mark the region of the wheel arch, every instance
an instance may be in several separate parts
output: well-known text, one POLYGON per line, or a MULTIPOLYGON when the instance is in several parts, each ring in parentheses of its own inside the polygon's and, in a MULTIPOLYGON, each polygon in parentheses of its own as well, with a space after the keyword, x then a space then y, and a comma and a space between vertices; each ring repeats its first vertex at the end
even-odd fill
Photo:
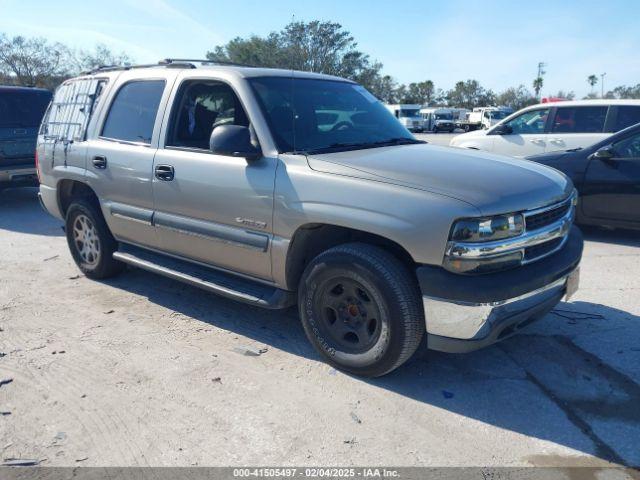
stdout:
POLYGON ((61 179, 57 185, 57 197, 59 210, 63 217, 65 217, 68 209, 74 199, 83 198, 95 203, 99 210, 99 200, 93 189, 85 183, 77 180, 67 179, 61 179))
POLYGON ((304 269, 312 259, 322 252, 338 245, 353 242, 360 242, 380 247, 388 251, 402 262, 412 274, 414 274, 416 263, 410 253, 400 244, 381 235, 365 231, 337 225, 321 223, 310 223, 298 227, 291 238, 286 256, 285 273, 286 282, 288 289, 296 290, 304 269))

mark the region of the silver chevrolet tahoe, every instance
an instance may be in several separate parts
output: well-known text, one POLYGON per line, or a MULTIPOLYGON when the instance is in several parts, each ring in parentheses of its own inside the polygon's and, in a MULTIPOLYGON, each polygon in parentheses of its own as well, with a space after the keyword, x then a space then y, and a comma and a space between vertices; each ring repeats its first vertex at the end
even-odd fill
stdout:
POLYGON ((391 371, 410 358, 425 336, 428 348, 450 352, 469 351, 506 338, 543 315, 576 290, 583 240, 573 223, 576 195, 571 181, 558 171, 530 162, 483 153, 428 145, 414 138, 372 94, 354 82, 331 76, 286 70, 265 69, 167 59, 152 66, 98 69, 60 85, 40 129, 38 147, 41 202, 47 211, 64 221, 70 253, 86 277, 100 280, 117 274, 130 264, 230 298, 266 308, 285 308, 297 303, 306 335, 323 358, 334 366, 357 375, 378 376, 391 371))

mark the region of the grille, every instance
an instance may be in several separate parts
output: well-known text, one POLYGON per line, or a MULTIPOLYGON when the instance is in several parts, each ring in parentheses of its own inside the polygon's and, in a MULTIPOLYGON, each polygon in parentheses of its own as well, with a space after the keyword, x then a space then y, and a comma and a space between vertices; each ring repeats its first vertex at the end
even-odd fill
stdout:
POLYGON ((526 217, 526 230, 529 231, 540 229, 553 223, 565 216, 571 207, 571 202, 568 201, 563 204, 551 209, 531 215, 526 217))
POLYGON ((529 262, 536 259, 546 255, 552 252, 559 247, 563 240, 561 236, 560 238, 556 238, 547 242, 529 247, 525 249, 524 261, 529 262))

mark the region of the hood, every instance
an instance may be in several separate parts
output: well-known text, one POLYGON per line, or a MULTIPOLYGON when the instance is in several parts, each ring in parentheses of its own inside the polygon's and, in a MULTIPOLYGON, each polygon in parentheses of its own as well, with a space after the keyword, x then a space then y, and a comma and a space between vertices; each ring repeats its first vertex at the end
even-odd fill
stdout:
POLYGON ((485 136, 487 135, 487 130, 483 130, 479 129, 480 130, 474 130, 464 133, 457 135, 451 140, 451 145, 455 145, 463 142, 469 139, 485 136))
POLYGON ((490 154, 484 152, 421 144, 416 144, 313 155, 308 157, 309 166, 317 171, 385 182, 423 190, 461 200, 476 207, 482 216, 531 209, 557 202, 567 197, 573 189, 571 181, 563 174, 555 170, 533 162, 490 154))
POLYGON ((561 150, 557 151, 549 152, 528 156, 525 159, 542 164, 553 163, 566 157, 574 154, 577 152, 568 152, 565 150, 561 150))

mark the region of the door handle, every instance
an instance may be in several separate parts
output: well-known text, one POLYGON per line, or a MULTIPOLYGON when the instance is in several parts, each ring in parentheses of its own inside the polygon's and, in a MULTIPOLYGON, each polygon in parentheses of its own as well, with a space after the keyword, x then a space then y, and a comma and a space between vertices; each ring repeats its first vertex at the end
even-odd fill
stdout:
POLYGON ((544 140, 540 139, 530 139, 529 141, 532 143, 539 145, 540 145, 544 144, 544 140))
POLYGON ((99 169, 106 169, 107 167, 107 159, 105 156, 101 155, 97 155, 93 157, 92 161, 94 168, 99 169))
POLYGON ((554 138, 556 139, 551 139, 550 142, 556 144, 564 144, 564 141, 561 139, 560 139, 554 138))
POLYGON ((174 167, 170 165, 157 165, 155 168, 155 177, 160 180, 165 181, 173 181, 175 174, 174 167))

